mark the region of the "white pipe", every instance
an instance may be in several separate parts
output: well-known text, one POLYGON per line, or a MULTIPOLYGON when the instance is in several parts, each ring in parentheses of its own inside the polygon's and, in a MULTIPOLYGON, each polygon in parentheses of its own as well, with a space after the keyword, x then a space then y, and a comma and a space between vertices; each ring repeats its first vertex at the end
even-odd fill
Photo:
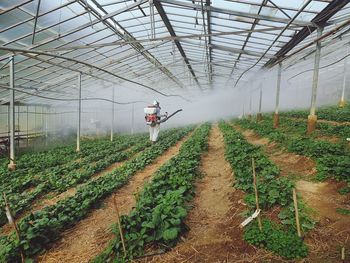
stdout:
MULTIPOLYGON (((315 56, 313 76, 312 89, 311 103, 310 114, 312 116, 314 116, 316 112, 316 107, 317 89, 318 85, 319 69, 320 60, 321 48, 321 41, 317 41, 316 46, 315 56)), ((320 38, 322 34, 322 28, 318 27, 317 32, 317 38, 320 38)))
POLYGON ((15 142, 14 144, 15 136, 15 108, 14 103, 15 99, 14 80, 14 56, 12 56, 11 55, 9 64, 10 84, 10 89, 11 87, 10 94, 10 106, 9 108, 10 112, 9 116, 10 126, 10 162, 9 166, 10 170, 15 168, 15 142))
POLYGON ((278 66, 277 84, 276 95, 276 101, 275 110, 275 114, 278 114, 279 112, 279 105, 280 93, 281 79, 282 63, 279 63, 278 66))
POLYGON ((81 130, 80 132, 81 126, 81 74, 78 74, 77 84, 78 88, 78 100, 79 98, 78 105, 78 114, 77 131, 77 146, 76 151, 79 152, 80 150, 80 136, 81 130))
MULTIPOLYGON (((110 140, 113 141, 114 127, 114 111, 115 111, 114 107, 114 103, 112 101, 112 109, 111 124, 111 129, 110 140)), ((115 89, 116 88, 112 87, 112 99, 114 102, 115 98, 115 89)))
MULTIPOLYGON (((345 101, 345 96, 346 82, 347 66, 348 58, 349 57, 345 58, 344 63, 344 68, 343 83, 342 87, 341 102, 345 101)), ((348 45, 347 50, 347 54, 349 54, 350 47, 348 45)))

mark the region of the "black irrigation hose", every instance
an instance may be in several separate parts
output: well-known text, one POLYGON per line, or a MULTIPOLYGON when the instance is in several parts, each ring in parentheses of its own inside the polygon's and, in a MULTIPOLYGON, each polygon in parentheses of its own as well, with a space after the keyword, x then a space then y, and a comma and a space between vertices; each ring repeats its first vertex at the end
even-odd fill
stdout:
MULTIPOLYGON (((323 69, 327 67, 331 66, 340 62, 346 58, 350 56, 350 53, 340 59, 327 65, 320 67, 319 68, 319 69, 323 69)), ((313 71, 315 69, 313 68, 311 69, 309 69, 301 72, 287 79, 289 80, 286 81, 289 81, 294 78, 307 72, 313 71)))

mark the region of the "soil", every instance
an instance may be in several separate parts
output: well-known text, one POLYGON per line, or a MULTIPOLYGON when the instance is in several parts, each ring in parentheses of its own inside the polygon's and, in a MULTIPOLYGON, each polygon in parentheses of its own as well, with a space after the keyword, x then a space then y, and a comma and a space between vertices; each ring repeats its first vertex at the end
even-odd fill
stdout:
POLYGON ((257 259, 267 259, 276 258, 263 250, 257 249, 243 241, 243 230, 239 228, 240 223, 244 220, 240 215, 245 209, 245 205, 243 201, 243 192, 237 190, 232 186, 234 182, 234 176, 229 164, 225 161, 223 136, 217 126, 212 129, 209 139, 209 145, 208 152, 203 155, 201 167, 203 178, 199 179, 195 184, 196 194, 194 199, 191 203, 193 207, 185 221, 190 230, 182 236, 177 246, 164 254, 152 257, 147 257, 137 260, 137 262, 217 262, 258 262, 257 259))
POLYGON ((341 195, 337 192, 340 188, 345 186, 345 182, 336 182, 332 179, 325 182, 318 182, 310 181, 317 172, 314 161, 307 157, 288 152, 279 147, 273 142, 262 143, 267 138, 262 138, 251 130, 244 130, 238 126, 234 127, 243 133, 248 142, 253 144, 262 146, 262 149, 267 155, 280 169, 282 176, 288 176, 296 180, 296 189, 306 203, 308 207, 312 209, 311 214, 314 219, 318 222, 316 228, 309 232, 305 239, 310 249, 308 258, 303 262, 339 262, 340 254, 340 247, 346 247, 346 251, 350 251, 350 215, 340 215, 335 209, 342 208, 350 209, 350 195, 341 195))
POLYGON ((279 167, 281 176, 289 176, 298 178, 311 179, 316 173, 316 166, 315 162, 308 157, 288 152, 284 150, 275 143, 269 141, 269 139, 261 137, 251 130, 245 130, 238 126, 234 126, 234 128, 241 132, 250 144, 262 146, 262 150, 266 153, 270 160, 272 161, 279 167))
POLYGON ((94 210, 84 219, 78 222, 76 226, 62 233, 61 239, 54 244, 45 254, 41 255, 37 258, 38 262, 88 262, 104 250, 108 243, 114 236, 110 228, 116 221, 117 215, 114 201, 117 203, 120 216, 129 213, 135 204, 135 197, 142 188, 145 183, 150 180, 155 171, 172 157, 177 154, 182 143, 188 136, 181 140, 162 155, 156 159, 153 163, 143 170, 135 174, 128 183, 105 200, 102 204, 101 208, 94 210))

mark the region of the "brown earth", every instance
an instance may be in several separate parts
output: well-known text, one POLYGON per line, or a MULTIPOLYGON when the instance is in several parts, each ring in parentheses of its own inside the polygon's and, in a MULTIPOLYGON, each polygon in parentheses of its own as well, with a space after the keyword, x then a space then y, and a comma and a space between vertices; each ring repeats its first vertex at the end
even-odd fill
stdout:
POLYGON ((145 183, 150 180, 155 171, 172 157, 177 154, 183 142, 188 136, 181 140, 155 160, 152 164, 148 166, 143 170, 135 174, 125 186, 118 190, 103 202, 101 208, 94 210, 84 219, 78 222, 76 226, 62 233, 62 238, 52 246, 52 248, 45 253, 37 258, 37 262, 80 262, 87 262, 102 252, 109 242, 114 236, 110 228, 112 224, 116 222, 117 218, 116 209, 113 203, 115 199, 120 215, 129 213, 135 204, 135 196, 142 188, 145 183))
POLYGON ((212 130, 209 137, 209 145, 208 152, 202 156, 201 170, 204 177, 198 180, 195 184, 196 194, 194 199, 191 203, 193 207, 185 221, 190 230, 185 235, 181 237, 181 241, 175 247, 165 254, 151 257, 151 256, 137 260, 137 262, 202 262, 262 262, 261 260, 275 259, 279 259, 261 249, 257 249, 243 241, 243 230, 239 228, 240 223, 244 220, 240 215, 245 209, 245 205, 242 199, 244 193, 231 186, 235 180, 229 164, 225 161, 223 136, 216 125, 212 130))
MULTIPOLYGON (((344 246, 350 252, 350 216, 340 214, 335 210, 338 208, 345 208, 350 209, 350 195, 339 195, 338 190, 346 184, 329 180, 325 182, 314 182, 309 180, 317 173, 314 161, 307 157, 288 152, 280 147, 275 143, 261 137, 251 130, 245 130, 236 125, 235 128, 243 133, 247 141, 255 145, 262 146, 262 149, 267 155, 279 168, 282 176, 290 176, 296 178, 296 190, 306 202, 307 206, 312 209, 311 213, 314 219, 318 221, 318 226, 307 234, 306 241, 310 249, 309 257, 303 262, 341 262, 336 260, 340 258, 340 247, 344 246)), ((350 253, 347 257, 350 258, 350 253)))
POLYGON ((315 162, 308 157, 288 152, 283 149, 273 142, 270 142, 268 138, 261 137, 251 130, 245 130, 235 124, 234 128, 241 132, 250 144, 261 146, 264 152, 268 155, 269 159, 273 161, 279 168, 281 176, 293 176, 305 178, 310 178, 317 173, 316 172, 315 162))

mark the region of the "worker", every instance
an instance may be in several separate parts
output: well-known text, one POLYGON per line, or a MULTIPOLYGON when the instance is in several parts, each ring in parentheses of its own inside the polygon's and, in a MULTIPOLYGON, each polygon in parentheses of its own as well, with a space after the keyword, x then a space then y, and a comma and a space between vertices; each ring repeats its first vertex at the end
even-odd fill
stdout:
POLYGON ((146 108, 145 109, 145 114, 146 114, 145 118, 147 125, 149 125, 150 140, 153 144, 157 141, 159 133, 160 127, 160 121, 162 117, 163 117, 167 118, 168 114, 167 112, 163 115, 161 115, 160 111, 161 109, 158 101, 154 99, 153 105, 146 108))

